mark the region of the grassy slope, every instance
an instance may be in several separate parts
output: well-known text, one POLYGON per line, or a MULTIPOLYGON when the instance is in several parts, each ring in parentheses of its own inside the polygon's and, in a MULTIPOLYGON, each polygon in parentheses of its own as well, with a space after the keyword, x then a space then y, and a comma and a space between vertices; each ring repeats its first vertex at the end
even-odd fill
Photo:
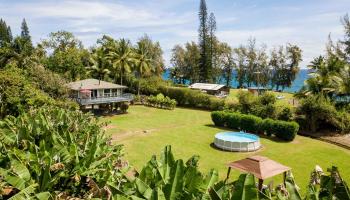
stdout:
MULTIPOLYGON (((281 95, 285 97, 285 98, 276 101, 278 105, 284 104, 288 104, 292 105, 293 101, 294 98, 292 93, 282 92, 277 92, 273 91, 273 92, 276 96, 281 95)), ((238 101, 237 97, 240 90, 241 89, 231 89, 230 92, 229 96, 227 97, 227 101, 238 101)))
MULTIPOLYGON (((309 176, 315 165, 318 164, 325 170, 332 165, 338 166, 344 179, 350 182, 350 151, 341 148, 333 145, 301 136, 297 136, 296 140, 291 143, 278 142, 262 138, 263 149, 256 152, 248 153, 238 153, 224 152, 214 149, 210 145, 213 141, 214 135, 223 129, 213 127, 210 117, 210 112, 180 108, 171 111, 139 106, 132 106, 129 110, 129 114, 105 118, 106 121, 110 121, 114 128, 108 129, 108 133, 112 134, 117 138, 123 136, 118 143, 124 144, 126 149, 126 157, 138 170, 155 154, 159 155, 159 153, 166 144, 171 144, 176 157, 186 160, 195 154, 200 155, 200 167, 201 171, 207 173, 211 167, 219 170, 221 178, 225 177, 227 171, 226 164, 231 161, 237 160, 252 155, 263 155, 289 166, 293 169, 293 173, 299 186, 304 192, 308 182, 309 176), (141 132, 148 129, 148 133, 141 132)), ((282 175, 276 177, 274 183, 280 183, 282 175)), ((239 172, 233 171, 233 177, 237 176, 239 172)))

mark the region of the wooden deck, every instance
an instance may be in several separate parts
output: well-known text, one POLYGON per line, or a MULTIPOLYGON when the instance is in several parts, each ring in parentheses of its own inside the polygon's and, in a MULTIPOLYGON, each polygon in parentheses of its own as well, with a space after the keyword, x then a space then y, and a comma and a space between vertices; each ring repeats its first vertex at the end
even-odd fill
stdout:
POLYGON ((100 97, 84 98, 80 98, 74 99, 81 105, 93 105, 104 104, 122 102, 129 102, 133 100, 133 95, 131 94, 126 93, 118 96, 100 97))

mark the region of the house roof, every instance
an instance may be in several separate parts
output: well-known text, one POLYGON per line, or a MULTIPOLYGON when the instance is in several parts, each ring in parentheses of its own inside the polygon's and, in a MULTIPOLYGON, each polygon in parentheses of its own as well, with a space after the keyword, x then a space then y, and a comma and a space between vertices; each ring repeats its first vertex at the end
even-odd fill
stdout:
POLYGON ((76 82, 71 82, 67 84, 67 87, 73 90, 83 90, 100 89, 115 89, 122 88, 126 88, 128 87, 124 86, 108 82, 104 81, 100 81, 96 79, 83 79, 85 80, 74 81, 76 82))
POLYGON ((268 90, 268 88, 264 87, 248 87, 249 90, 268 90))
POLYGON ((254 175, 256 177, 260 179, 266 179, 273 176, 277 175, 290 170, 292 168, 283 165, 266 157, 260 156, 252 156, 247 158, 229 163, 228 165, 230 168, 234 168, 244 172, 250 173, 254 175))
POLYGON ((222 88, 223 87, 225 87, 225 85, 217 84, 201 83, 195 83, 191 85, 188 87, 192 89, 207 90, 218 90, 222 88))

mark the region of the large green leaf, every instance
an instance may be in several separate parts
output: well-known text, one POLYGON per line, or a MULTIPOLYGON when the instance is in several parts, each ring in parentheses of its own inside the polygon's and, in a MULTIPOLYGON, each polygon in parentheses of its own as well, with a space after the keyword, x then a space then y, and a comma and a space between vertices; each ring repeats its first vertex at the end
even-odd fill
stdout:
POLYGON ((210 198, 213 200, 222 200, 229 199, 229 190, 227 185, 224 181, 220 181, 211 187, 209 191, 210 198))
POLYGON ((217 182, 219 177, 218 172, 217 170, 213 169, 211 169, 209 173, 206 176, 204 181, 202 185, 202 187, 205 191, 205 193, 209 194, 209 189, 217 182))
POLYGON ((234 200, 257 200, 258 198, 258 190, 255 184, 255 179, 253 175, 251 174, 241 174, 238 179, 234 186, 235 186, 234 189, 233 194, 231 199, 234 200))
POLYGON ((145 183, 141 180, 141 179, 137 178, 136 177, 135 182, 137 190, 143 197, 147 199, 151 199, 153 191, 152 188, 151 188, 145 183))
POLYGON ((31 177, 30 178, 30 174, 29 171, 25 165, 20 162, 16 160, 11 160, 11 167, 13 171, 17 176, 25 181, 29 181, 31 177))
POLYGON ((308 187, 306 195, 305 200, 319 200, 319 192, 317 188, 317 186, 313 185, 310 184, 308 187))
POLYGON ((26 181, 23 179, 12 173, 7 170, 0 168, 0 176, 8 183, 14 187, 20 190, 24 189, 26 186, 26 181))
POLYGON ((302 199, 298 188, 294 181, 293 175, 292 175, 290 171, 287 175, 285 182, 286 188, 289 194, 289 198, 292 200, 300 200, 302 199))
POLYGON ((163 191, 167 200, 173 200, 177 199, 182 192, 183 190, 183 182, 184 168, 184 164, 182 160, 180 159, 175 162, 175 166, 171 168, 170 176, 170 180, 169 181, 165 186, 163 191))
POLYGON ((37 184, 33 184, 25 188, 21 189, 22 190, 10 198, 8 199, 11 200, 25 200, 30 199, 30 198, 35 192, 35 190, 38 185, 37 184))
POLYGON ((183 176, 184 185, 186 192, 190 193, 194 193, 200 190, 203 179, 202 175, 198 170, 196 167, 190 166, 188 167, 187 168, 184 177, 183 176))
POLYGON ((47 200, 51 198, 52 197, 50 193, 48 192, 43 192, 41 193, 35 194, 35 197, 39 200, 47 200))
POLYGON ((161 154, 160 161, 159 171, 163 179, 164 183, 168 183, 168 182, 170 178, 170 174, 172 169, 171 168, 174 164, 175 163, 173 154, 172 154, 171 150, 171 146, 169 145, 167 146, 165 146, 165 147, 161 154))

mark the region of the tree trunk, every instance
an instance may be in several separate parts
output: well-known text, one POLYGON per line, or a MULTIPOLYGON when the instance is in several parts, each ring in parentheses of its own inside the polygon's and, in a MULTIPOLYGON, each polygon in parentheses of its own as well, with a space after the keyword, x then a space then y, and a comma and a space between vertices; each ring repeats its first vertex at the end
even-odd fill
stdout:
POLYGON ((140 96, 140 78, 138 81, 138 96, 140 96))
POLYGON ((121 86, 123 83, 123 73, 121 73, 121 77, 119 78, 121 78, 120 83, 121 86))
POLYGON ((311 130, 314 134, 317 130, 317 126, 315 118, 315 116, 311 116, 310 118, 311 122, 310 127, 311 130))

